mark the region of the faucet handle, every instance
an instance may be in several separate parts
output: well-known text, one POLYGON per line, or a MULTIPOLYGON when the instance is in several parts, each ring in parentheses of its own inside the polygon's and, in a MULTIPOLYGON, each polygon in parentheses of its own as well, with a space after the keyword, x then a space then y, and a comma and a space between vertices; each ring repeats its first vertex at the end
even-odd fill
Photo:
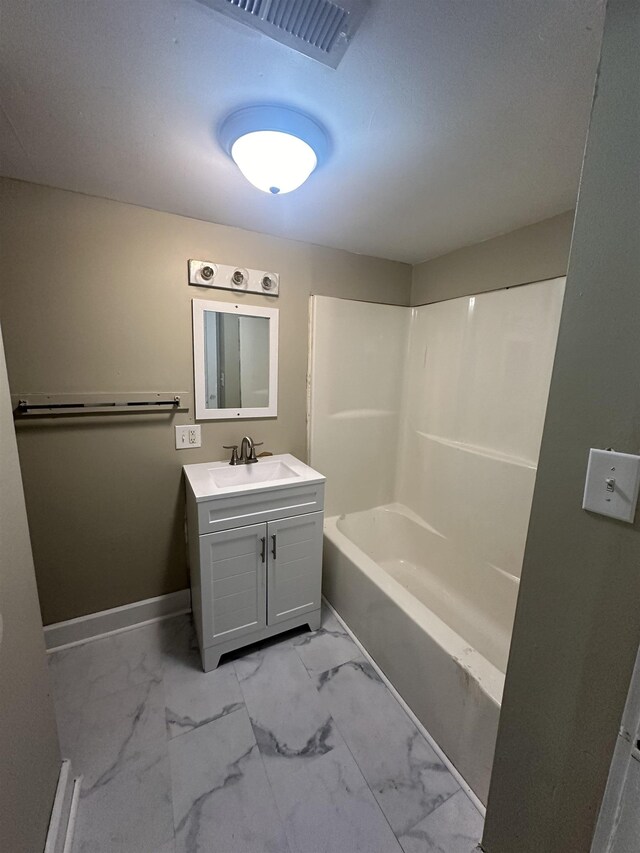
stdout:
POLYGON ((252 446, 250 453, 249 460, 247 461, 253 462, 257 462, 258 460, 256 456, 255 449, 256 447, 261 446, 265 443, 263 442, 256 442, 258 443, 253 443, 252 446))
POLYGON ((229 465, 238 465, 238 458, 237 453, 238 445, 231 445, 229 446, 223 446, 223 449, 231 449, 232 451, 231 459, 229 465))

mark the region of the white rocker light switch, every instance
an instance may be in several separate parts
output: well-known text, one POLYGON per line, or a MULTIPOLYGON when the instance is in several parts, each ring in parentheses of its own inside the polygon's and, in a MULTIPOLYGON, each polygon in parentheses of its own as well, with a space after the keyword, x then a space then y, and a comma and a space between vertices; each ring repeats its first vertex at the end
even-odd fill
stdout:
POLYGON ((634 521, 640 483, 640 456, 607 450, 590 449, 582 508, 597 513, 631 523, 634 521))

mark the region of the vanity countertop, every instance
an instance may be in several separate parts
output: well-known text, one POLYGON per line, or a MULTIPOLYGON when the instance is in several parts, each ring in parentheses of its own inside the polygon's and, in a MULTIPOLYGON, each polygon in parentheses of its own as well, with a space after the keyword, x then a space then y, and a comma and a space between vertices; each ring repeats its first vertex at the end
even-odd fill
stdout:
POLYGON ((183 466, 185 476, 197 502, 248 492, 283 488, 306 484, 325 482, 325 477, 290 454, 280 454, 261 458, 255 463, 231 466, 227 460, 194 464, 183 466))

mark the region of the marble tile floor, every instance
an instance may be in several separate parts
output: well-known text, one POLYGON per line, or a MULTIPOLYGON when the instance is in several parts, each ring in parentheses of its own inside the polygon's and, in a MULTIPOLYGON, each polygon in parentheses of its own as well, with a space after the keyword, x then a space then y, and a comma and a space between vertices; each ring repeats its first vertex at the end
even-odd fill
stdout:
POLYGON ((62 751, 83 780, 73 853, 470 853, 478 849, 483 818, 331 611, 325 607, 320 631, 296 631, 229 655, 215 672, 203 674, 190 618, 177 617, 52 654, 49 658, 62 751))

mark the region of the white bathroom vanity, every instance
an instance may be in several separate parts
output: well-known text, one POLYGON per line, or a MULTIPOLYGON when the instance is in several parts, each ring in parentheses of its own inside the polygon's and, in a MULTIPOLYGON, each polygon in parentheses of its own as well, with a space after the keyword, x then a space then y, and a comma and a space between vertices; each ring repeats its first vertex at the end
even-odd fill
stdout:
POLYGON ((204 671, 215 669, 222 654, 304 624, 314 630, 320 627, 324 493, 324 477, 288 453, 264 458, 252 464, 231 465, 226 461, 185 465, 188 541, 193 611, 204 671))

